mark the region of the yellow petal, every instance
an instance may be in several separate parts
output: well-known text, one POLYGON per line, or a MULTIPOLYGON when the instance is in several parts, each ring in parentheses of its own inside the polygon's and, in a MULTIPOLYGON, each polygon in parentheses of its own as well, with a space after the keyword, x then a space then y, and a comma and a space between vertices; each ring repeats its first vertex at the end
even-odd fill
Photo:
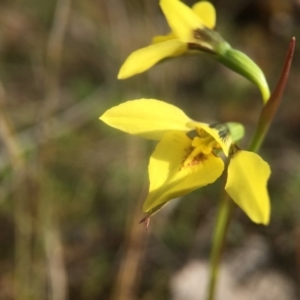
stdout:
POLYGON ((155 44, 163 42, 174 39, 177 39, 173 32, 170 33, 166 35, 164 35, 154 36, 152 39, 152 44, 155 44))
POLYGON ((215 27, 216 21, 216 12, 214 7, 210 2, 206 1, 202 1, 195 3, 192 7, 192 9, 199 17, 202 21, 205 26, 211 29, 212 29, 215 27))
POLYGON ((228 177, 225 189, 229 195, 236 203, 248 216, 253 222, 266 225, 269 223, 270 215, 270 202, 267 187, 267 182, 271 172, 268 164, 258 155, 252 152, 244 151, 239 151, 233 155, 229 164, 228 171, 228 177))
POLYGON ((108 110, 100 117, 100 120, 113 127, 128 133, 140 136, 149 139, 160 140, 167 131, 176 130, 180 130, 186 132, 192 130, 184 124, 190 123, 190 118, 186 116, 184 112, 175 106, 159 100, 151 99, 137 99, 139 100, 134 100, 123 103, 108 110))
POLYGON ((193 37, 195 29, 202 29, 204 26, 202 21, 192 9, 180 1, 176 0, 161 0, 160 5, 171 29, 177 38, 184 42, 188 42, 194 39, 193 37))
POLYGON ((187 135, 182 132, 175 131, 166 133, 163 138, 158 144, 150 159, 149 168, 150 185, 149 194, 142 209, 150 215, 156 211, 158 207, 177 197, 184 195, 196 189, 214 182, 222 173, 224 169, 224 164, 222 160, 212 154, 205 156, 200 156, 193 161, 188 166, 183 166, 183 162, 191 150, 191 139, 187 137, 187 135))
POLYGON ((211 126, 206 125, 202 125, 201 128, 213 137, 221 147, 225 155, 228 156, 230 147, 232 143, 232 140, 230 134, 225 133, 219 129, 210 127, 211 126))
POLYGON ((118 79, 125 79, 132 76, 143 72, 147 70, 156 64, 156 63, 165 58, 178 56, 182 54, 187 50, 187 46, 179 40, 171 39, 173 40, 167 40, 163 42, 154 44, 144 48, 142 48, 131 53, 122 66, 120 70, 118 75, 118 79))

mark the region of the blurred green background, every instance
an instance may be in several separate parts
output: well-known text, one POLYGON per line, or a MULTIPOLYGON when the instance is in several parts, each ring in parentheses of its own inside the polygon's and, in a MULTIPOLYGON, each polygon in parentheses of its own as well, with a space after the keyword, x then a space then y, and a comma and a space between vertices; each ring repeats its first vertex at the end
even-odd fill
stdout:
MULTIPOLYGON (((0 4, 0 163, 1 176, 0 197, 0 299, 7 300, 47 299, 60 300, 103 299, 120 300, 203 299, 213 226, 223 181, 197 191, 171 204, 153 218, 148 232, 138 222, 143 217, 141 206, 146 196, 148 187, 147 162, 156 144, 126 135, 105 125, 97 119, 105 110, 127 100, 139 98, 154 98, 164 100, 180 107, 192 118, 206 122, 236 121, 245 124, 247 134, 240 146, 245 148, 254 129, 262 104, 258 89, 240 76, 204 56, 178 58, 161 64, 147 72, 124 81, 118 81, 116 77, 120 66, 131 52, 148 44, 154 35, 168 33, 168 27, 156 0, 51 0, 47 1, 29 0, 2 0, 0 4)), ((299 299, 300 273, 300 151, 300 70, 299 47, 296 46, 295 57, 282 105, 260 154, 272 165, 272 176, 269 183, 272 206, 271 224, 267 227, 255 225, 237 208, 231 224, 222 266, 224 270, 219 299, 299 299), (260 290, 261 296, 254 293, 260 290)), ((218 12, 217 29, 230 44, 250 56, 264 71, 272 89, 276 85, 291 36, 299 36, 300 24, 300 2, 295 0, 244 0, 214 0, 218 12)))

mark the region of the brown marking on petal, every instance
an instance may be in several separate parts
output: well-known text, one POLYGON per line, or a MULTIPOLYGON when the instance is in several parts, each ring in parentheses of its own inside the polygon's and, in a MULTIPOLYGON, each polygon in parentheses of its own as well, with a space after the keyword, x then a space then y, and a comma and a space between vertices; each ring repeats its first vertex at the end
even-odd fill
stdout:
POLYGON ((191 164, 192 166, 201 163, 207 159, 207 156, 205 154, 201 153, 196 156, 194 158, 190 164, 189 163, 189 167, 191 164))
POLYGON ((182 167, 181 165, 180 170, 184 168, 190 168, 204 162, 207 158, 207 156, 205 154, 201 153, 197 155, 196 155, 191 162, 190 162, 186 165, 184 165, 184 160, 182 163, 182 167))
POLYGON ((212 42, 212 38, 211 37, 205 29, 202 29, 198 28, 193 31, 193 37, 198 40, 205 41, 205 42, 210 43, 212 42))
POLYGON ((192 152, 194 148, 191 146, 190 147, 185 149, 184 152, 185 150, 185 154, 182 159, 182 163, 185 161, 192 152))
POLYGON ((195 43, 188 43, 188 48, 192 50, 198 50, 212 54, 215 54, 214 43, 214 39, 212 33, 213 31, 210 30, 204 27, 203 29, 198 28, 193 31, 193 36, 196 41, 195 43))
POLYGON ((193 147, 191 145, 190 147, 185 149, 185 154, 182 158, 181 162, 181 166, 179 170, 181 170, 184 164, 184 163, 189 156, 192 152, 193 151, 193 147))

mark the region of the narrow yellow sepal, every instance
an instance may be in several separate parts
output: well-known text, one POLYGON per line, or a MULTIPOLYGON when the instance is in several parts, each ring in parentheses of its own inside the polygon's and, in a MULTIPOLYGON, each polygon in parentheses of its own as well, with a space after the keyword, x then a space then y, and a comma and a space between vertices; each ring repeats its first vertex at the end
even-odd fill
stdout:
POLYGON ((113 127, 128 133, 149 139, 160 140, 167 131, 178 130, 185 132, 192 130, 185 125, 192 120, 180 109, 175 106, 159 100, 151 99, 139 99, 137 100, 128 101, 106 111, 100 118, 100 120, 113 127))
POLYGON ((118 75, 118 79, 125 79, 132 76, 143 72, 149 69, 161 60, 167 57, 173 57, 181 55, 185 52, 187 48, 186 44, 174 39, 166 39, 165 41, 158 43, 153 44, 149 46, 139 49, 130 54, 130 55, 122 65, 118 75))
POLYGON ((226 191, 233 200, 248 216, 253 222, 266 225, 269 223, 270 215, 270 202, 267 188, 267 184, 271 171, 269 165, 258 155, 252 152, 240 150, 233 155, 228 166, 228 176, 225 188, 226 191))

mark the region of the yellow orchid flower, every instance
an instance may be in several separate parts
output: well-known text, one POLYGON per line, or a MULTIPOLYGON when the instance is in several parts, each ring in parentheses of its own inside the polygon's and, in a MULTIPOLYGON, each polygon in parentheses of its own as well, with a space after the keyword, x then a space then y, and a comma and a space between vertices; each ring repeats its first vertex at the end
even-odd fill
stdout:
POLYGON ((249 217, 255 223, 268 224, 270 215, 270 203, 267 188, 267 182, 270 175, 269 165, 258 155, 252 152, 240 150, 234 143, 243 136, 243 126, 238 123, 230 123, 209 125, 191 120, 182 110, 170 104, 154 99, 140 99, 123 103, 106 111, 100 118, 103 122, 122 131, 149 139, 160 140, 150 158, 149 167, 149 174, 150 182, 149 193, 143 207, 148 217, 156 212, 171 200, 214 182, 220 177, 224 170, 224 162, 218 155, 222 153, 230 159, 228 169, 227 181, 225 189, 229 195, 236 203, 249 217))
POLYGON ((265 103, 270 95, 269 88, 263 73, 259 67, 247 56, 241 52, 234 49, 224 40, 218 32, 214 30, 216 19, 216 14, 214 6, 210 2, 204 1, 196 3, 191 8, 187 6, 182 2, 178 0, 161 0, 160 5, 163 12, 172 31, 169 35, 154 37, 151 45, 133 52, 127 59, 122 66, 118 75, 118 79, 124 79, 143 72, 147 70, 160 61, 166 58, 175 57, 185 54, 206 53, 215 59, 248 79, 256 85, 261 91, 265 103))

